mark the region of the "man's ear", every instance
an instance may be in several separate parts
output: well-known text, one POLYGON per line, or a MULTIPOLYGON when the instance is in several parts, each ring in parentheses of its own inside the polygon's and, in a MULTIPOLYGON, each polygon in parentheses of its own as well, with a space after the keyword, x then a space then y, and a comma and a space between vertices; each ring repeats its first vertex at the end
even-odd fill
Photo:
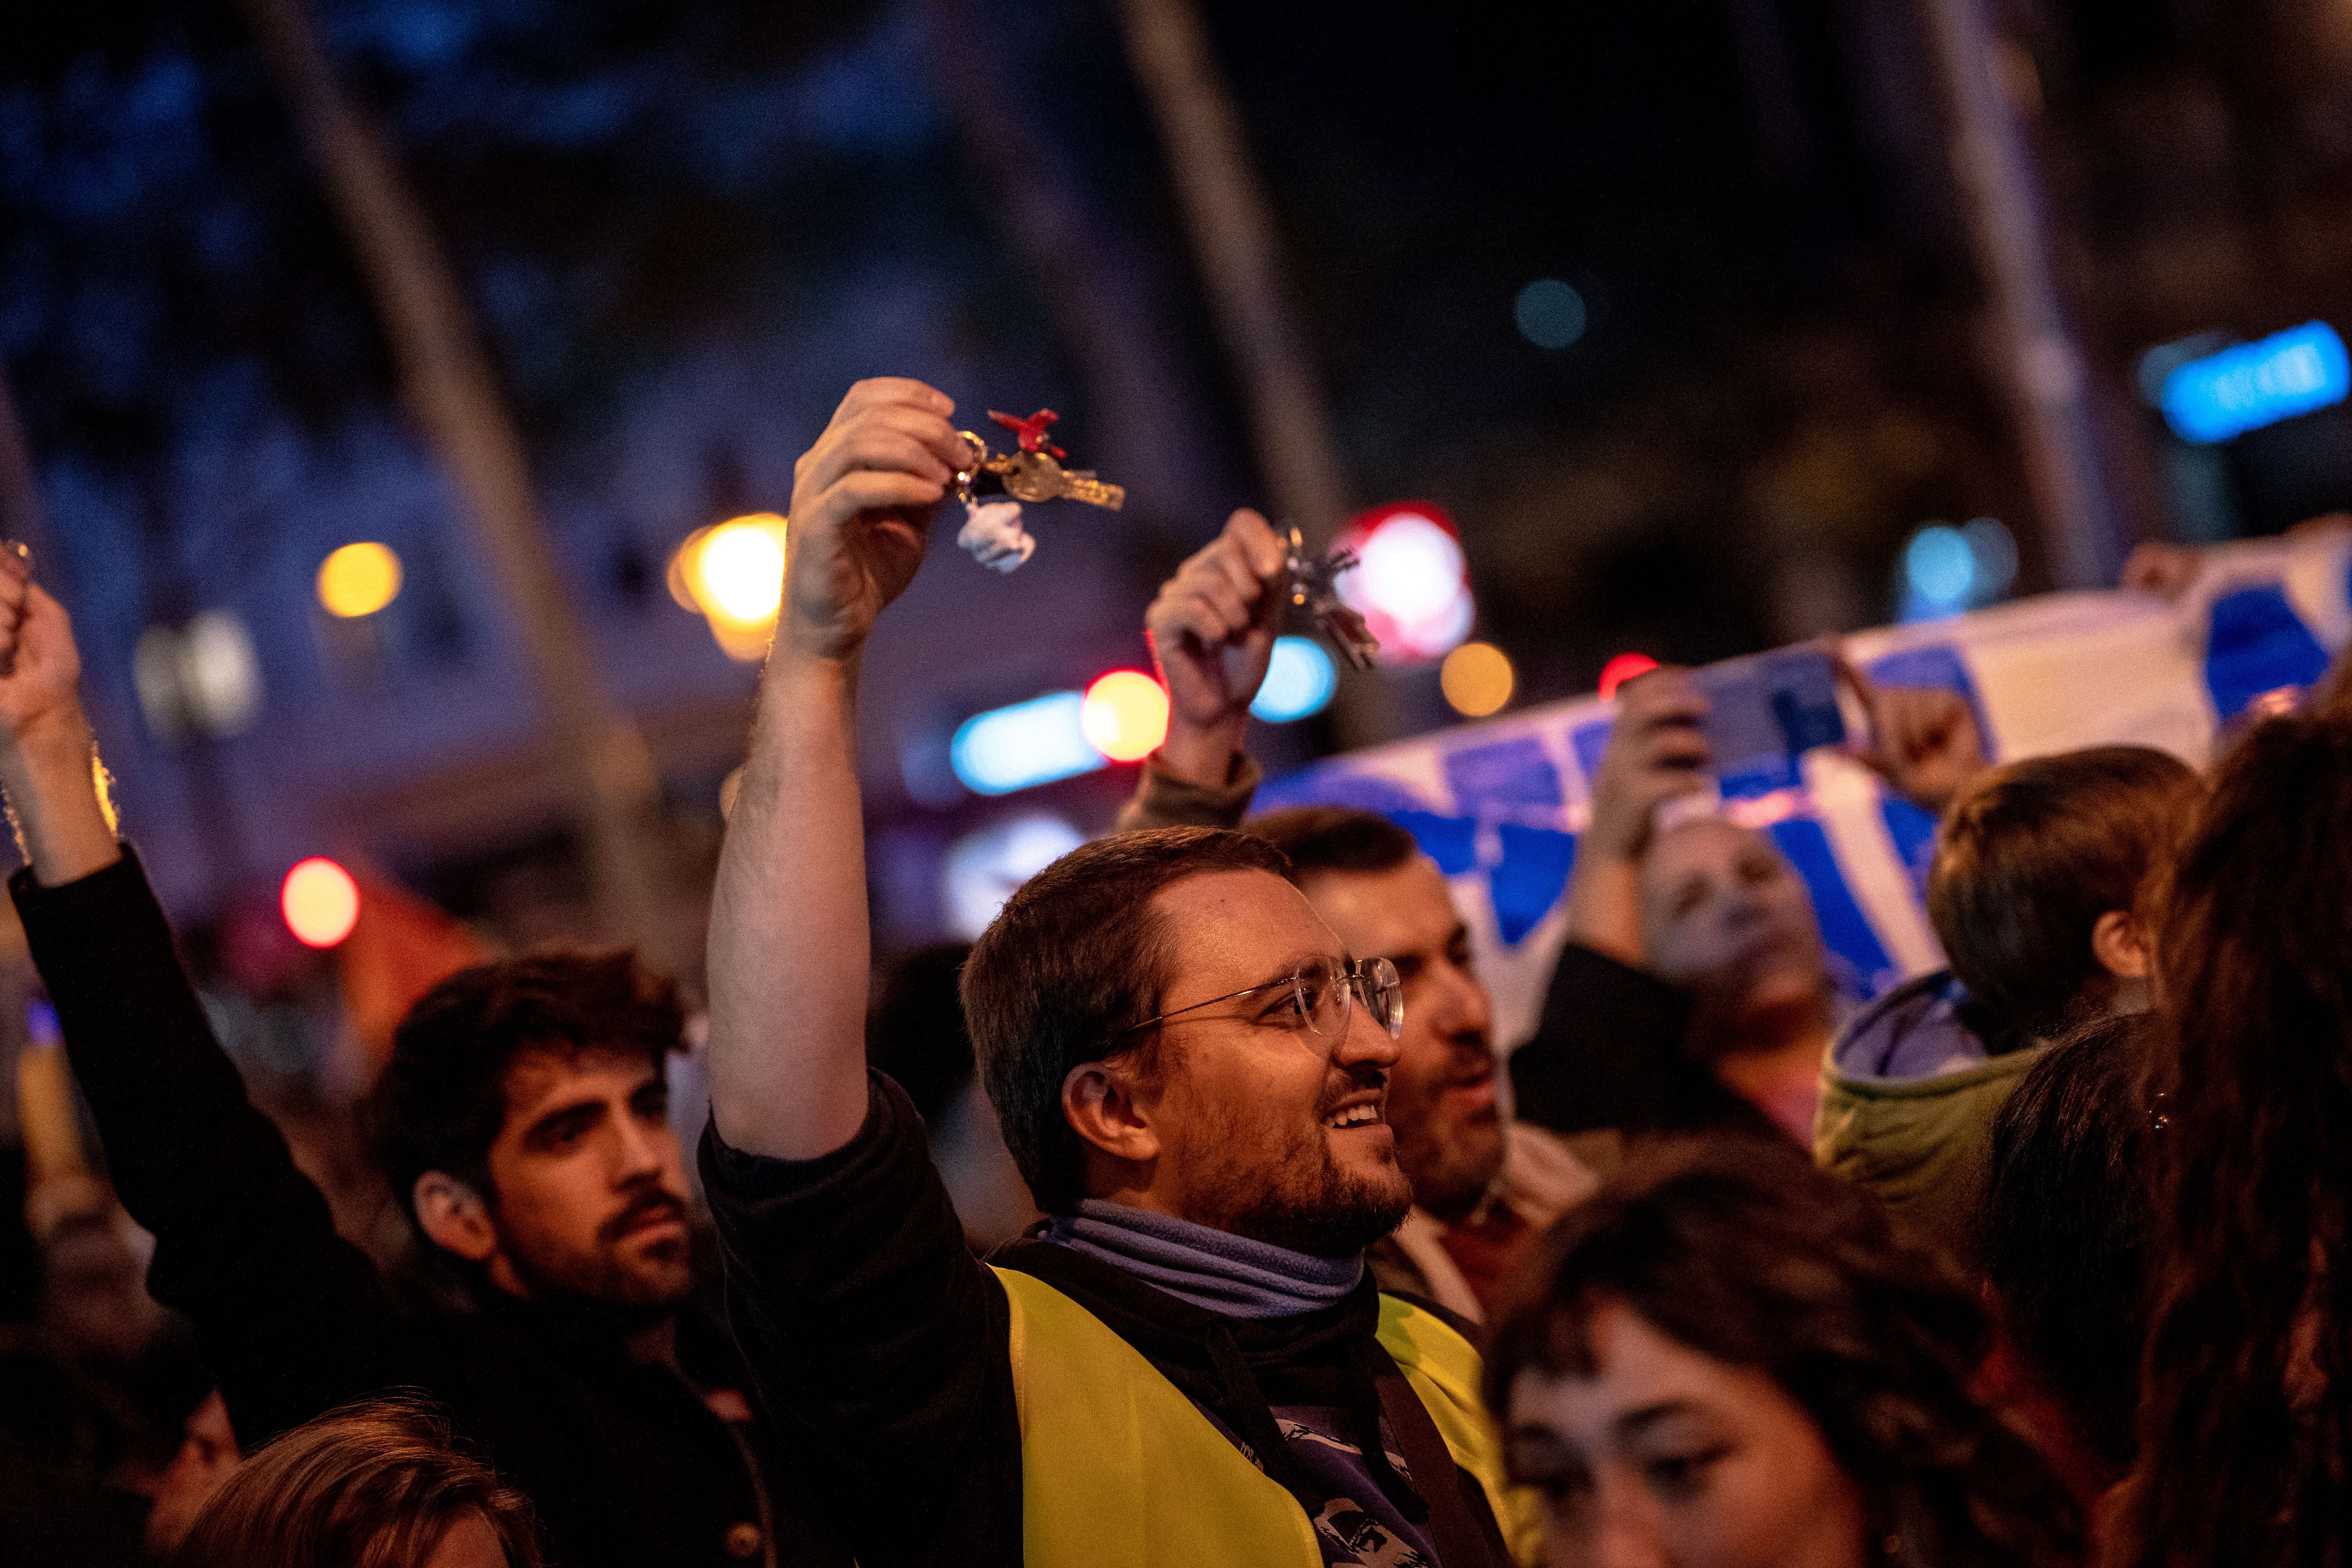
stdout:
POLYGON ((2147 979, 2152 968, 2151 955, 2139 921, 2129 910, 2110 910, 2097 917, 2092 935, 2092 950, 2098 962, 2111 974, 2119 979, 2137 980, 2147 979))
POLYGON ((486 1202, 471 1184, 444 1172, 429 1170, 416 1177, 411 1198, 422 1230, 437 1246, 471 1262, 483 1263, 498 1251, 500 1239, 486 1202))
POLYGON ((1062 1106, 1066 1118, 1085 1142, 1118 1160, 1146 1163, 1161 1152, 1154 1116, 1157 1096, 1139 1096, 1136 1075, 1113 1062, 1096 1061, 1083 1064, 1070 1070, 1062 1086, 1062 1106))

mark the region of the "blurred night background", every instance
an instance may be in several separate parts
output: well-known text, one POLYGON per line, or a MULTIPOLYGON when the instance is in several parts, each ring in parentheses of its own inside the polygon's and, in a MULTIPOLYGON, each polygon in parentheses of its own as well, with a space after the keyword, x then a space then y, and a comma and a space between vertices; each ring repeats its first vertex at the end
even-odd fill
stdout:
MULTIPOLYGON (((292 943, 278 916, 279 879, 313 854, 415 896, 412 939, 513 948, 552 940, 636 939, 698 987, 704 901, 756 676, 673 591, 680 546, 709 524, 788 507, 793 463, 857 376, 919 375, 958 399, 962 423, 1050 405, 1074 459, 1129 487, 1126 510, 1033 510, 1038 558, 1010 578, 982 570, 945 539, 868 657, 864 742, 878 945, 896 952, 956 933, 951 862, 985 880, 1110 818, 1132 764, 991 797, 957 783, 950 738, 974 714, 1148 664, 1139 617, 1158 582, 1242 503, 1324 532, 1367 506, 1420 501, 1458 526, 1482 639, 1508 656, 1515 707, 1585 693, 1618 653, 1696 663, 1918 612, 1907 551, 1925 528, 1996 520, 2014 563, 1977 560, 1947 602, 2110 583, 2133 542, 2259 534, 2352 501, 2352 428, 2337 407, 2218 446, 2181 441, 2150 405, 2166 365, 2352 310, 2352 4, 2345 0, 1666 0, 1534 7, 1148 0, 908 0, 806 5, 727 0, 133 0, 15 8, 0 28, 0 347, 16 430, 0 446, 0 505, 78 622, 89 701, 123 814, 242 1058, 297 1077, 323 1070, 337 962, 292 943), (357 105, 453 280, 489 397, 521 437, 541 554, 495 541, 449 453, 468 416, 419 414, 436 392, 400 339, 398 284, 355 243, 318 92, 357 105), (381 608, 330 614, 321 563, 353 542, 386 546, 401 575, 381 608), (1203 208, 1202 125, 1238 130, 1222 166, 1268 219, 1265 248, 1203 208), (1183 81, 1143 70, 1150 28, 1194 24, 1206 41, 1183 81), (1274 330, 1239 330, 1233 255, 1271 266, 1274 330), (1312 450, 1285 475, 1268 453, 1284 419, 1312 450)), ((1434 665, 1394 663, 1252 742, 1269 769, 1451 721, 1434 665)))

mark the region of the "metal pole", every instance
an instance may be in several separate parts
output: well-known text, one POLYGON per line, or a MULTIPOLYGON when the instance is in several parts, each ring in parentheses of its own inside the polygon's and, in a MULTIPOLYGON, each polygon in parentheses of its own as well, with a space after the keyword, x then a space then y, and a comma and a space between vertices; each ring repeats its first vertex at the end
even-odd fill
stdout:
POLYGON ((299 0, 241 0, 266 60, 276 76, 378 303, 411 413, 448 466, 516 625, 582 829, 599 924, 636 942, 656 966, 671 966, 659 920, 659 882, 644 831, 657 802, 657 780, 643 737, 604 692, 533 494, 525 452, 453 274, 387 146, 346 94, 299 0))
POLYGON ((1256 450, 1276 513, 1320 542, 1335 531, 1350 510, 1346 476, 1303 340, 1283 291, 1269 206, 1250 160, 1238 112, 1192 0, 1120 0, 1119 10, 1132 67, 1160 129, 1174 185, 1224 344, 1240 381, 1256 450))
POLYGON ((2125 546, 2122 523, 2100 463, 2090 371, 2066 316, 2052 267, 2050 239, 2027 114, 2004 63, 2002 40, 1987 13, 1987 0, 1922 0, 1951 115, 1953 163, 1987 292, 2001 376, 2011 403, 2053 579, 2063 589, 2103 586, 2115 581, 2125 546))

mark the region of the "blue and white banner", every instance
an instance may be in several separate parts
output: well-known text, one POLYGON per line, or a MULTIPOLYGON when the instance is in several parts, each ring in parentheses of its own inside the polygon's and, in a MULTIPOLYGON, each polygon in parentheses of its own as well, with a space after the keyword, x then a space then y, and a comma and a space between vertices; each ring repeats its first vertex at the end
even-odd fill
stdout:
MULTIPOLYGON (((1881 685, 1949 688, 1969 698, 1995 763, 2113 742, 2155 746, 2204 767, 2224 727, 2252 709, 2293 700, 2352 638, 2352 531, 2228 545, 2205 552, 2198 583, 2177 599, 2122 591, 2051 595, 1933 622, 1867 631, 1844 638, 1846 655, 1881 685)), ((1498 1046, 1512 1047, 1532 1032, 1563 932, 1562 899, 1612 718, 1612 705, 1589 697, 1332 759, 1265 786, 1257 809, 1327 802, 1376 809, 1405 826, 1451 879, 1494 995, 1498 1046)), ((1936 825, 1929 814, 1887 794, 1877 776, 1837 746, 1811 744, 1822 727, 1783 703, 1780 720, 1790 741, 1782 768, 1748 768, 1725 783, 1725 815, 1768 832, 1807 881, 1840 989, 1857 1001, 1943 963, 1922 900, 1936 825)), ((1860 734, 1864 715, 1843 695, 1846 731, 1860 734)))

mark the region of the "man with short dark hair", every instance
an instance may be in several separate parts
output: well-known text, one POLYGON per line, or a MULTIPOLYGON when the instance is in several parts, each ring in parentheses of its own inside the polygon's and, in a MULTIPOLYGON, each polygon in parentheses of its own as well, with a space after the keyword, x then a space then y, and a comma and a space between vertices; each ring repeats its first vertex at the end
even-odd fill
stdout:
POLYGON ((583 1565, 829 1563, 845 1561, 818 1529, 798 1476, 745 1399, 743 1368, 721 1332, 690 1309, 683 1159, 666 1117, 665 1058, 678 1046, 682 1022, 672 989, 624 955, 538 957, 468 970, 445 982, 407 1016, 370 1110, 386 1173, 428 1249, 472 1289, 475 1310, 404 1319, 365 1254, 338 1236, 323 1196, 296 1167, 281 1135, 249 1102, 177 960, 163 916, 94 788, 91 734, 78 700, 79 659, 63 609, 0 563, 0 777, 30 863, 9 884, 126 1208, 157 1237, 151 1289, 194 1321, 245 1449, 339 1405, 387 1388, 420 1387, 452 1408, 460 1431, 534 1500, 555 1563, 583 1565))
POLYGON ((961 992, 982 1071, 1010 1148, 1049 1219, 1029 1237, 973 1261, 903 1092, 866 1066, 863 1027, 870 961, 854 720, 858 662, 877 617, 915 576, 932 516, 967 456, 945 395, 911 380, 859 383, 796 471, 783 600, 715 897, 710 942, 712 1124, 702 1163, 728 1269, 731 1321, 777 1409, 824 1437, 823 1470, 861 1563, 1193 1565, 1495 1564, 1532 1549, 1532 1515, 1503 1484, 1498 1445, 1475 1395, 1476 1351, 1440 1313, 1377 1293, 1361 1255, 1411 1205, 1381 1106, 1397 1056, 1402 988, 1390 966, 1349 954, 1260 840, 1212 829, 1127 835, 1075 850, 1015 892, 966 963, 961 992))

